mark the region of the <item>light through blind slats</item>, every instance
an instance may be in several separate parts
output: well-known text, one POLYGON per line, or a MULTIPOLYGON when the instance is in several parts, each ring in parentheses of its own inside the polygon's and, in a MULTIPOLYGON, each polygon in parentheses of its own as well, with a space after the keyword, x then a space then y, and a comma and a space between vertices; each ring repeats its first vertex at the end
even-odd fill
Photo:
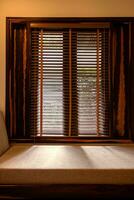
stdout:
POLYGON ((58 134, 63 134, 63 32, 56 31, 52 31, 40 30, 32 30, 32 64, 31 87, 31 92, 33 95, 33 101, 32 108, 36 110, 31 117, 31 122, 34 135, 38 136, 58 134), (35 80, 37 78, 38 79, 37 83, 35 80), (35 87, 35 82, 36 82, 36 86, 35 87), (35 131, 36 129, 36 133, 34 133, 35 131), (39 125, 42 124, 42 128, 41 125, 39 125))
MULTIPOLYGON (((77 38, 77 42, 73 40, 73 48, 75 48, 76 56, 74 55, 73 59, 75 63, 74 65, 77 69, 76 74, 73 75, 77 77, 77 91, 74 92, 78 94, 74 96, 74 105, 76 105, 77 115, 78 131, 78 135, 86 135, 90 136, 109 135, 109 108, 108 103, 109 105, 108 98, 109 94, 108 70, 108 31, 103 31, 96 29, 97 30, 83 31, 79 31, 73 32, 73 38, 77 38)), ((75 119, 74 121, 73 125, 75 123, 75 119)))
POLYGON ((30 73, 31 81, 31 108, 30 123, 31 127, 30 132, 35 136, 51 136, 56 135, 63 136, 108 136, 109 134, 110 115, 109 111, 110 101, 109 85, 110 81, 109 72, 109 28, 104 28, 76 29, 52 30, 37 28, 32 28, 31 46, 32 48, 32 60, 30 73))

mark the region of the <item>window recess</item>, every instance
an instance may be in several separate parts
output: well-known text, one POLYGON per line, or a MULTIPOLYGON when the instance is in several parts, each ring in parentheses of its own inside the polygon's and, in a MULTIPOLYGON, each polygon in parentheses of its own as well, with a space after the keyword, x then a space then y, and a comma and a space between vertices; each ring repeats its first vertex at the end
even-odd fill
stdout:
POLYGON ((8 133, 11 140, 23 141, 21 140, 36 141, 60 141, 81 141, 116 140, 132 139, 133 135, 132 131, 133 127, 133 116, 132 112, 133 104, 133 93, 132 88, 133 80, 132 76, 133 72, 133 33, 134 27, 131 21, 126 22, 110 18, 101 20, 89 19, 65 19, 65 21, 60 19, 35 19, 29 18, 19 19, 17 18, 13 19, 7 18, 7 66, 6 79, 7 83, 6 96, 6 120, 8 133))

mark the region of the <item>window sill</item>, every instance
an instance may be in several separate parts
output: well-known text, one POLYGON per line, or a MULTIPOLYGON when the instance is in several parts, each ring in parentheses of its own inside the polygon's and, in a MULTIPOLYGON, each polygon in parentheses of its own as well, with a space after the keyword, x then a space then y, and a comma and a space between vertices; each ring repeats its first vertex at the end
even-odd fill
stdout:
POLYGON ((105 144, 79 145, 80 144, 72 145, 51 145, 17 144, 13 144, 9 150, 0 157, 0 173, 1 175, 0 184, 77 184, 134 184, 134 161, 133 157, 134 153, 134 144, 113 144, 109 145, 105 144))

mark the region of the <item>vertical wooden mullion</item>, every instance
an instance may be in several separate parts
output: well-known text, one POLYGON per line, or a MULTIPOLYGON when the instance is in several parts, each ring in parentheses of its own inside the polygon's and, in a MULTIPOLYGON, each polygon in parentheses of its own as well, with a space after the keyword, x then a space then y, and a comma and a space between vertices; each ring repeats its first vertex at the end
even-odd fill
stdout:
POLYGON ((101 135, 99 133, 99 89, 100 91, 99 84, 99 29, 97 29, 97 74, 96 87, 96 91, 97 89, 96 94, 96 103, 97 107, 96 110, 97 112, 96 111, 97 123, 97 136, 101 135))
POLYGON ((12 132, 16 133, 16 29, 14 29, 14 36, 13 34, 14 38, 14 64, 13 62, 14 66, 14 74, 13 78, 14 88, 13 93, 14 91, 14 98, 13 105, 14 103, 13 108, 14 120, 13 127, 14 131, 12 132))
POLYGON ((6 77, 8 81, 8 85, 7 86, 9 94, 7 94, 7 98, 9 95, 9 110, 7 114, 6 112, 6 118, 9 113, 10 119, 9 128, 7 125, 7 129, 9 132, 9 137, 12 138, 15 136, 16 136, 16 132, 14 132, 14 125, 16 128, 16 121, 14 119, 14 111, 16 107, 15 108, 13 107, 17 105, 14 105, 15 101, 14 100, 14 94, 13 89, 14 85, 14 81, 16 77, 16 75, 15 77, 16 72, 14 68, 14 57, 17 55, 14 55, 14 46, 16 43, 16 37, 14 37, 14 33, 16 30, 12 25, 11 28, 9 35, 10 41, 9 43, 10 45, 9 53, 10 51, 9 56, 8 63, 9 61, 8 68, 9 66, 8 71, 8 77, 6 77))
POLYGON ((43 114, 43 30, 41 30, 41 72, 40 87, 40 136, 42 136, 42 128, 43 114))
POLYGON ((118 120, 117 127, 119 135, 120 136, 124 136, 125 132, 124 133, 125 121, 125 84, 124 67, 124 45, 123 47, 124 43, 124 34, 123 27, 121 27, 120 38, 121 38, 120 49, 121 49, 120 51, 121 55, 120 60, 120 69, 119 86, 119 92, 118 96, 119 94, 118 107, 118 118, 117 118, 118 120))
POLYGON ((111 98, 112 90, 111 85, 112 87, 112 77, 111 64, 110 60, 111 60, 110 56, 112 52, 111 51, 111 46, 110 48, 111 40, 111 30, 109 30, 108 35, 108 82, 109 86, 108 90, 109 88, 108 95, 108 102, 109 118, 109 122, 108 126, 109 134, 108 134, 111 138, 112 136, 112 126, 113 112, 112 114, 113 110, 112 107, 112 103, 110 102, 112 102, 111 98))
POLYGON ((23 124, 24 122, 23 126, 24 132, 24 136, 26 136, 26 125, 25 121, 26 113, 26 104, 25 100, 26 96, 26 87, 25 83, 26 75, 26 42, 27 44, 26 37, 26 27, 24 30, 24 41, 23 56, 23 124))
POLYGON ((25 77, 24 83, 25 85, 25 136, 29 138, 31 136, 30 125, 31 127, 30 116, 31 108, 30 110, 31 104, 30 100, 31 96, 30 94, 31 80, 30 72, 31 68, 31 51, 32 53, 31 48, 31 30, 28 22, 26 25, 25 41, 26 43, 26 55, 25 60, 26 58, 25 62, 26 66, 24 71, 25 77))
POLYGON ((117 26, 119 27, 115 26, 115 28, 113 25, 113 45, 112 43, 113 53, 112 60, 113 66, 112 64, 113 71, 112 75, 113 79, 113 88, 112 93, 113 99, 112 97, 113 103, 113 133, 113 137, 115 137, 119 136, 118 127, 118 108, 119 95, 120 85, 120 66, 121 50, 121 40, 120 36, 121 32, 120 33, 121 25, 117 26))
POLYGON ((129 35, 130 41, 129 48, 129 52, 130 58, 129 56, 130 61, 129 74, 129 86, 128 84, 129 90, 129 114, 130 120, 129 124, 130 130, 131 138, 134 142, 134 22, 131 22, 131 24, 129 28, 129 35))
POLYGON ((23 70, 24 69, 23 58, 24 54, 23 56, 24 42, 24 31, 25 27, 24 25, 20 26, 17 26, 16 24, 16 54, 14 55, 14 59, 16 59, 15 63, 16 63, 15 69, 16 75, 15 73, 16 85, 16 95, 14 100, 16 101, 15 106, 16 104, 16 135, 15 137, 19 138, 23 138, 24 136, 24 127, 23 110, 23 104, 24 106, 23 97, 23 91, 24 93, 23 87, 24 89, 23 81, 24 77, 23 76, 23 70))
POLYGON ((72 130, 71 132, 72 117, 72 32, 70 28, 69 33, 69 136, 71 136, 72 132, 71 134, 72 130))
POLYGON ((129 26, 129 38, 128 36, 129 40, 129 51, 128 49, 129 57, 129 61, 128 76, 129 77, 128 84, 128 89, 129 87, 128 92, 128 97, 127 95, 128 101, 128 105, 127 109, 128 107, 127 113, 128 111, 128 120, 127 125, 129 126, 128 131, 128 135, 130 139, 134 139, 132 138, 131 127, 131 115, 130 117, 131 109, 131 104, 130 97, 131 99, 130 95, 131 97, 131 91, 130 93, 131 89, 130 88, 132 87, 130 79, 130 75, 131 63, 131 58, 132 50, 131 52, 132 48, 131 50, 132 40, 132 34, 131 36, 132 32, 132 24, 130 21, 129 26))

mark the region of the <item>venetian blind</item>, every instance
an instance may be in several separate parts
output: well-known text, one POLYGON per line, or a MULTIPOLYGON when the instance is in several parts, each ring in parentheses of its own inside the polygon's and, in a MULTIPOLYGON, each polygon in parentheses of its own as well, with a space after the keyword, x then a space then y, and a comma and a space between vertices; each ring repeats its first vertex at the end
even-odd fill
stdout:
MULTIPOLYGON (((74 71, 73 75, 77 83, 75 82, 72 90, 74 94, 73 95, 73 105, 76 109, 73 112, 74 119, 77 112, 77 120, 73 119, 73 127, 75 127, 76 120, 78 124, 78 135, 98 136, 103 135, 109 135, 109 121, 110 117, 109 110, 110 103, 109 94, 110 89, 109 86, 110 75, 109 70, 110 72, 109 65, 109 33, 108 29, 91 29, 84 31, 85 30, 79 31, 73 31, 72 36, 72 47, 75 52, 72 56, 73 56, 73 65, 74 71)), ((73 133, 76 129, 74 128, 73 133)))
POLYGON ((31 87, 30 92, 31 100, 30 129, 31 135, 38 136, 52 135, 80 136, 94 136, 109 135, 109 117, 110 95, 109 93, 110 89, 109 56, 109 30, 104 28, 78 29, 74 29, 72 28, 64 30, 49 30, 41 28, 32 28, 31 45, 32 56, 31 69, 31 87))

